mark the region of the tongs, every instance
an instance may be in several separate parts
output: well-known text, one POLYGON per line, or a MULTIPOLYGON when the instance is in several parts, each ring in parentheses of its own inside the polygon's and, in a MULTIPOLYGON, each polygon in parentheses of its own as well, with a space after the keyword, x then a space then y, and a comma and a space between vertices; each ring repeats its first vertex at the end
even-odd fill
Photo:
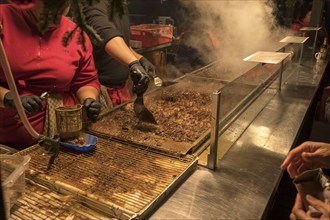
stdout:
POLYGON ((60 138, 57 136, 53 138, 45 137, 45 139, 43 141, 42 145, 46 151, 47 151, 51 154, 50 158, 48 162, 47 169, 45 170, 49 171, 51 168, 51 167, 59 153, 60 149, 60 138))
MULTIPOLYGON (((46 171, 48 171, 52 168, 51 167, 59 153, 60 149, 60 139, 58 135, 54 135, 56 136, 52 138, 46 137, 43 140, 43 141, 42 145, 47 152, 51 155, 47 166, 46 171)), ((43 101, 47 100, 48 96, 49 98, 49 93, 47 92, 45 92, 41 94, 40 99, 43 101)))

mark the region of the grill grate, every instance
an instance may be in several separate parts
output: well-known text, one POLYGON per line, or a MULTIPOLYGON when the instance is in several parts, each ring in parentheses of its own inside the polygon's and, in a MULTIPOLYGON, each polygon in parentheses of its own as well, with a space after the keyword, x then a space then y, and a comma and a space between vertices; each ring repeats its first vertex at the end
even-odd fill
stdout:
POLYGON ((127 103, 122 106, 117 107, 104 114, 102 118, 88 127, 88 132, 97 136, 110 137, 117 140, 136 145, 144 146, 169 155, 179 157, 191 153, 191 150, 198 147, 205 142, 208 137, 210 132, 212 111, 212 92, 217 90, 224 85, 222 82, 206 79, 186 77, 177 84, 157 90, 149 96, 145 96, 144 102, 155 118, 158 124, 156 125, 140 122, 133 111, 133 103, 127 103), (204 87, 207 83, 207 88, 204 87))
POLYGON ((31 173, 34 178, 46 180, 48 183, 59 184, 67 190, 80 194, 93 200, 104 203, 108 206, 112 206, 121 211, 119 215, 124 213, 131 216, 136 214, 140 215, 181 176, 189 171, 191 166, 196 164, 196 158, 189 156, 179 159, 165 156, 151 152, 145 149, 130 146, 100 138, 96 147, 92 152, 84 153, 78 153, 70 151, 61 152, 52 167, 48 174, 45 171, 49 157, 44 151, 41 146, 36 145, 18 153, 21 154, 29 154, 32 158, 30 162, 30 169, 31 173))
POLYGON ((11 212, 9 219, 12 220, 20 219, 20 220, 43 219, 51 219, 66 220, 70 219, 91 220, 91 219, 98 220, 102 220, 109 219, 109 217, 93 211, 79 203, 71 196, 69 196, 57 193, 35 183, 27 182, 25 195, 22 198, 18 199, 17 203, 12 207, 11 212))

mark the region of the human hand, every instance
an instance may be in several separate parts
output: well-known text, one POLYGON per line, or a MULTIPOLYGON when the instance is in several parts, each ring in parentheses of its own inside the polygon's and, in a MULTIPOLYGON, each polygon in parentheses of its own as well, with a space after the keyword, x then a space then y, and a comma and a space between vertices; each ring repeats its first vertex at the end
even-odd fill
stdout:
POLYGON ((141 65, 139 61, 133 61, 133 62, 129 64, 130 75, 134 85, 133 90, 134 93, 141 94, 145 92, 147 90, 149 81, 149 77, 147 73, 143 67, 141 65))
POLYGON ((96 122, 99 114, 100 114, 101 110, 101 104, 96 100, 92 98, 88 98, 84 100, 84 106, 86 110, 87 116, 91 121, 96 122))
MULTIPOLYGON (((41 99, 37 96, 22 96, 24 95, 20 96, 21 102, 23 106, 25 113, 29 116, 34 114, 37 112, 42 111, 42 103, 41 99)), ((4 97, 4 106, 11 109, 15 111, 17 111, 16 105, 15 105, 13 96, 12 92, 7 92, 4 97)))
POLYGON ((148 73, 149 77, 153 78, 157 77, 155 69, 155 66, 146 58, 145 57, 141 57, 139 61, 140 63, 147 73, 148 73))
POLYGON ((287 169, 288 172, 291 178, 294 178, 303 172, 310 169, 321 168, 330 168, 330 144, 319 142, 313 142, 309 141, 302 144, 290 151, 281 166, 282 169, 287 169))
POLYGON ((295 215, 296 211, 297 213, 299 209, 300 210, 299 213, 300 211, 305 212, 303 204, 301 197, 299 193, 297 193, 294 205, 291 211, 290 217, 289 215, 290 220, 295 220, 298 218, 295 215))
POLYGON ((316 218, 311 216, 303 209, 303 205, 302 200, 299 194, 297 194, 296 200, 294 206, 290 215, 290 219, 293 220, 299 219, 300 220, 306 220, 304 219, 312 220, 316 219, 325 220, 330 218, 330 204, 328 204, 322 201, 317 199, 310 195, 306 195, 306 199, 310 206, 311 206, 315 209, 321 214, 320 216, 316 218))

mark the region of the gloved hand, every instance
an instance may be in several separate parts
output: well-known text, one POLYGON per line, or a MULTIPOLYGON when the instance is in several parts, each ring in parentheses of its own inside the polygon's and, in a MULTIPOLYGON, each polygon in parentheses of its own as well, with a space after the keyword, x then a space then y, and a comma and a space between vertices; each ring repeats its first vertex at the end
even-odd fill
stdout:
POLYGON ((87 115, 87 116, 91 121, 96 122, 99 114, 100 114, 101 110, 101 104, 96 100, 92 98, 88 98, 84 100, 84 107, 86 111, 87 115))
POLYGON ((151 78, 153 78, 157 77, 155 70, 155 66, 147 59, 145 57, 141 57, 139 61, 142 66, 151 78))
POLYGON ((156 73, 155 67, 149 60, 144 57, 141 57, 139 61, 146 71, 150 77, 154 80, 154 84, 159 87, 160 85, 161 87, 163 83, 162 79, 159 78, 156 73))
MULTIPOLYGON (((37 96, 26 96, 22 95, 20 97, 25 113, 29 116, 34 114, 40 111, 42 111, 42 103, 41 99, 37 96)), ((12 92, 9 92, 5 94, 3 102, 4 102, 4 106, 11 109, 15 111, 17 111, 12 92)))
POLYGON ((145 92, 147 90, 149 81, 149 77, 147 73, 138 60, 136 60, 129 64, 130 75, 134 85, 133 88, 133 92, 138 93, 136 94, 141 94, 145 92))

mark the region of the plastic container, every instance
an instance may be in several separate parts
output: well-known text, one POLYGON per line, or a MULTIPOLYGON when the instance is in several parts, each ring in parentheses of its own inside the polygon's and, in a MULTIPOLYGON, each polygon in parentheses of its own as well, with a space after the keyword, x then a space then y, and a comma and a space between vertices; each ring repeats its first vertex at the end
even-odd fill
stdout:
POLYGON ((9 216, 10 210, 17 200, 19 198, 25 193, 25 172, 28 167, 29 162, 31 158, 29 155, 25 156, 12 155, 8 155, 0 154, 0 159, 1 183, 3 192, 4 204, 7 216, 9 216))
POLYGON ((131 40, 137 41, 141 41, 142 42, 142 46, 143 48, 147 48, 167 43, 172 42, 173 38, 173 26, 169 25, 151 24, 142 24, 140 25, 131 26, 130 28, 131 32, 131 40))

